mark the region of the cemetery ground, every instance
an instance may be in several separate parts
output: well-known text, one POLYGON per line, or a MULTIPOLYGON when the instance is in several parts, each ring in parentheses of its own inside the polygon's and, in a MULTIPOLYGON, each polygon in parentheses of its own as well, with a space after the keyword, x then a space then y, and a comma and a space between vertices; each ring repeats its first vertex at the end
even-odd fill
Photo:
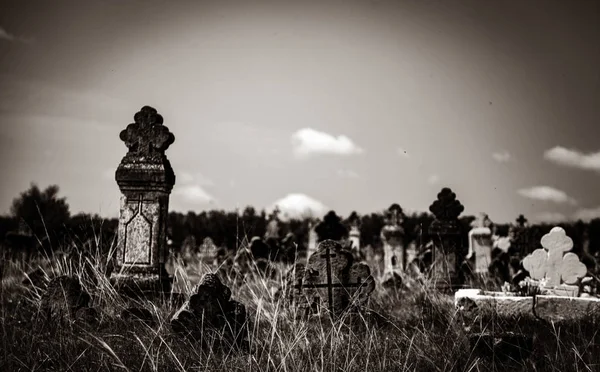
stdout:
MULTIPOLYGON (((232 346, 206 347, 201 340, 183 337, 173 331, 168 321, 180 305, 166 299, 141 304, 151 317, 143 321, 123 317, 125 302, 115 291, 104 274, 106 260, 99 256, 33 260, 29 262, 3 261, 0 314, 2 350, 0 354, 0 371, 275 371, 479 371, 506 370, 519 371, 594 371, 600 369, 600 337, 592 319, 574 322, 554 323, 524 316, 483 321, 481 326, 494 334, 517 334, 531 336, 530 344, 497 338, 470 337, 450 295, 444 295, 428 288, 428 283, 406 280, 406 286, 397 290, 384 289, 376 274, 376 287, 365 310, 357 315, 347 315, 333 321, 327 316, 297 317, 297 310, 275 294, 277 289, 285 284, 282 273, 287 269, 281 266, 274 277, 252 271, 240 282, 229 270, 222 273, 223 282, 232 290, 232 298, 244 304, 248 315, 248 344, 244 349, 232 346), (91 295, 90 306, 98 310, 98 315, 92 323, 81 319, 48 322, 40 310, 40 291, 22 282, 26 274, 40 267, 51 277, 74 275, 79 277, 83 289, 91 295)), ((197 262, 184 263, 175 261, 169 269, 174 278, 174 288, 189 294, 191 289, 210 268, 197 262)))

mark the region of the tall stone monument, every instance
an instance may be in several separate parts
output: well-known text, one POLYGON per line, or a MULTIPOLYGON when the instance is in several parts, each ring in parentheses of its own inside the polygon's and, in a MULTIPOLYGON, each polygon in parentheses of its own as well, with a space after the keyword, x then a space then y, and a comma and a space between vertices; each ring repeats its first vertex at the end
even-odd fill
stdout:
POLYGON ((392 204, 386 212, 386 224, 382 229, 380 235, 383 243, 384 257, 384 276, 387 276, 402 273, 406 267, 406 253, 404 245, 404 240, 405 232, 401 225, 403 218, 403 212, 401 207, 397 204, 392 204))
POLYGON ((361 250, 360 241, 360 218, 354 210, 348 218, 347 222, 349 226, 349 240, 351 244, 351 249, 354 256, 356 258, 360 257, 360 248, 361 250))
POLYGON ((489 271, 489 267, 492 261, 492 255, 493 245, 491 228, 492 223, 487 214, 481 213, 475 221, 471 224, 472 228, 469 232, 468 236, 469 240, 469 251, 466 258, 469 259, 474 258, 475 262, 475 273, 481 275, 487 275, 489 271))
POLYGON ((461 235, 461 229, 458 217, 464 210, 464 206, 456 198, 456 194, 449 188, 443 188, 429 209, 434 214, 435 219, 430 226, 428 232, 432 240, 433 247, 432 252, 432 265, 430 271, 431 278, 437 288, 444 291, 457 288, 461 286, 462 279, 459 274, 459 266, 463 258, 463 245, 461 235))
POLYGON ((128 125, 120 134, 120 138, 129 149, 116 170, 116 180, 121 192, 120 212, 117 245, 114 270, 111 276, 111 281, 118 289, 127 293, 144 294, 144 295, 170 291, 172 281, 165 269, 165 263, 168 258, 168 249, 166 245, 166 226, 168 214, 169 195, 175 182, 175 175, 165 152, 174 141, 174 136, 163 123, 163 119, 154 108, 145 105, 134 117, 134 123, 128 125))

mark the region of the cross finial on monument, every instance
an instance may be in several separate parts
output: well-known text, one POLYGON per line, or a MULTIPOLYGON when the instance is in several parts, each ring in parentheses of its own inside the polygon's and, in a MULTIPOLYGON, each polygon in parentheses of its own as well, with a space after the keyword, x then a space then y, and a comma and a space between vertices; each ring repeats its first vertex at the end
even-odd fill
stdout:
POLYGON ((163 126, 163 118, 155 109, 149 106, 144 106, 141 110, 134 115, 134 123, 129 124, 120 134, 120 139, 124 141, 129 150, 129 154, 135 154, 140 156, 163 155, 166 150, 175 140, 174 136, 167 127, 163 126))
POLYGON ((395 203, 389 207, 387 211, 388 219, 388 223, 391 225, 399 225, 402 223, 403 219, 403 211, 399 204, 395 203))
POLYGON ((457 219, 460 214, 464 211, 464 206, 456 198, 456 194, 449 188, 443 188, 437 196, 437 200, 433 202, 429 209, 435 216, 437 220, 453 220, 457 219))
POLYGON ((519 227, 525 227, 528 221, 524 216, 523 214, 520 214, 516 221, 519 227))

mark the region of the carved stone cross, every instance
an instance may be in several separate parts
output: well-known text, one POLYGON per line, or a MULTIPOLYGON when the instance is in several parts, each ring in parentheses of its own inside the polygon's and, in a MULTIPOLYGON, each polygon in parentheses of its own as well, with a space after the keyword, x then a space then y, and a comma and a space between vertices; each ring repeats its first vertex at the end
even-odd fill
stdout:
POLYGON ((546 279, 546 287, 556 287, 564 283, 568 285, 576 284, 578 280, 584 277, 587 272, 586 266, 580 262, 579 258, 575 253, 569 252, 573 246, 573 242, 571 238, 566 235, 565 230, 559 227, 554 227, 549 233, 543 236, 541 240, 542 248, 536 250, 526 257, 523 261, 523 266, 530 274, 531 278, 538 280, 546 279))
POLYGON ((524 216, 522 213, 516 220, 517 223, 520 228, 525 227, 528 221, 524 216))

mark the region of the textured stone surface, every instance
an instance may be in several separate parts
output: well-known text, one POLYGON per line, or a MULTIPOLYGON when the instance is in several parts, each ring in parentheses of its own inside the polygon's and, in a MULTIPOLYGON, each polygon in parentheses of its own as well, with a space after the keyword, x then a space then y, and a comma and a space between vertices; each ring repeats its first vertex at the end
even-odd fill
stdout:
POLYGON ((77 311, 81 308, 87 307, 91 299, 89 294, 84 291, 77 277, 65 276, 61 276, 51 280, 47 288, 46 292, 42 295, 40 308, 50 322, 54 320, 61 321, 67 319, 74 319, 77 311))
POLYGON ((575 284, 586 275, 587 269, 585 265, 579 261, 579 257, 575 254, 571 252, 564 254, 572 249, 573 245, 572 239, 566 235, 565 230, 559 227, 554 227, 550 232, 542 237, 541 242, 543 248, 534 251, 523 260, 523 267, 529 272, 532 279, 539 280, 545 280, 545 286, 550 288, 558 286, 563 283, 568 284, 575 284))
POLYGON ((302 290, 302 294, 306 299, 306 304, 312 310, 331 313, 329 314, 334 317, 341 314, 350 308, 357 308, 366 305, 370 294, 376 286, 368 265, 354 262, 352 253, 342 247, 341 243, 331 240, 325 240, 319 244, 317 252, 310 257, 304 271, 301 285, 296 286, 302 290))
POLYGON ((579 298, 551 295, 521 296, 505 295, 501 292, 493 293, 470 289, 468 290, 459 290, 455 295, 455 305, 460 312, 468 311, 468 316, 472 319, 484 312, 491 312, 500 317, 537 317, 547 321, 557 321, 591 319, 598 321, 600 314, 600 298, 579 298))
POLYGON ((223 285, 216 274, 206 274, 198 285, 193 288, 191 297, 184 304, 172 317, 170 323, 173 331, 191 336, 197 340, 201 339, 208 344, 224 344, 241 346, 245 344, 247 329, 247 322, 245 306, 238 302, 230 299, 231 291, 227 286, 223 285))
POLYGON ((164 288, 168 290, 170 281, 164 267, 168 254, 166 243, 166 223, 168 215, 169 194, 175 182, 175 175, 165 153, 166 149, 174 142, 174 137, 167 127, 163 126, 163 118, 153 108, 145 106, 134 117, 134 122, 121 132, 120 137, 129 149, 116 171, 116 179, 122 194, 121 199, 117 247, 115 261, 115 269, 111 279, 117 286, 124 287, 117 282, 125 281, 124 286, 130 289, 137 288, 164 288), (148 282, 156 280, 161 283, 149 286, 148 282), (141 285, 132 285, 131 281, 142 281, 141 285))

